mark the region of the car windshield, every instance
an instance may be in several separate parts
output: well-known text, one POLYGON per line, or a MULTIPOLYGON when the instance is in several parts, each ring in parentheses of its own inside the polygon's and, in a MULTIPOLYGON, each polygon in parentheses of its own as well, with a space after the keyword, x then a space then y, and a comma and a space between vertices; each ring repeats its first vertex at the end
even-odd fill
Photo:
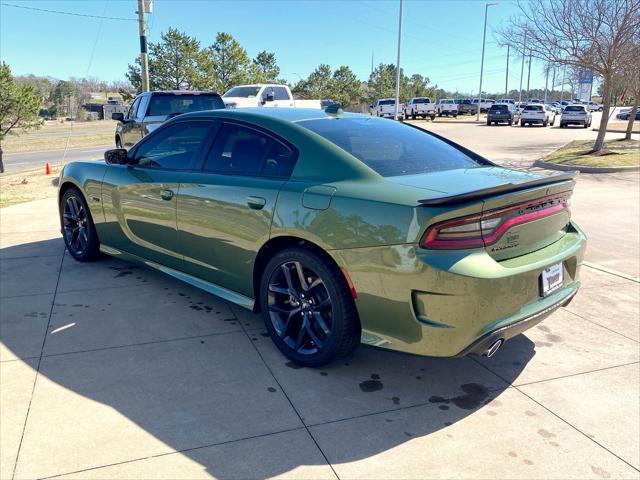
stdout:
POLYGON ((256 97, 261 87, 257 86, 242 86, 240 87, 235 87, 225 93, 222 97, 238 97, 247 98, 256 97))
POLYGON ((570 105, 565 108, 565 112, 584 112, 585 110, 583 106, 574 105, 570 105))
POLYGON ((503 112, 508 111, 508 106, 506 105, 494 105, 490 107, 490 112, 503 112))
POLYGON ((207 110, 221 109, 224 108, 224 103, 218 94, 154 94, 151 99, 148 112, 148 116, 160 116, 207 110))
POLYGON ((378 102, 380 106, 381 105, 393 105, 395 104, 395 100, 389 99, 391 100, 381 100, 378 102))
POLYGON ((419 174, 448 170, 479 167, 479 163, 466 154, 443 141, 418 128, 387 120, 368 117, 347 117, 335 119, 318 119, 301 121, 298 124, 320 135, 360 160, 379 174, 385 177, 419 174))
POLYGON ((541 111, 543 110, 543 106, 541 105, 528 105, 524 107, 525 112, 526 111, 541 111))

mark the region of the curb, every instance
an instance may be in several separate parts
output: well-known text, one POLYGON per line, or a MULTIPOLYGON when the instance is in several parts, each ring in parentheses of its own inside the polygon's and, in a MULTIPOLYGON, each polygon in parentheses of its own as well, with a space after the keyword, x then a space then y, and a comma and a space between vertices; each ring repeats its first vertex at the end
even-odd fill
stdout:
MULTIPOLYGON (((608 129, 607 128, 606 133, 621 133, 626 134, 626 130, 614 129, 608 129)), ((640 132, 635 130, 631 132, 633 133, 631 134, 639 134, 640 132)), ((599 132, 599 129, 593 128, 592 127, 592 131, 597 132, 599 132)))
POLYGON ((536 160, 533 165, 535 167, 563 171, 578 171, 582 173, 605 173, 628 172, 640 171, 640 166, 633 166, 627 167, 623 166, 619 167, 600 167, 592 166, 572 165, 558 164, 542 161, 544 160, 536 160))

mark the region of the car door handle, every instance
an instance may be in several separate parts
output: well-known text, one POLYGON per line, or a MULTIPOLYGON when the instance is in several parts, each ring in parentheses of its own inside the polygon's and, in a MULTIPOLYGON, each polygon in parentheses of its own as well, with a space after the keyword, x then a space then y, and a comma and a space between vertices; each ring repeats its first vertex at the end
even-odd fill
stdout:
POLYGON ((248 196, 247 199, 247 204, 251 209, 260 210, 266 205, 266 199, 262 197, 254 196, 248 196))
POLYGON ((173 197, 174 193, 172 190, 166 189, 164 189, 160 191, 160 196, 163 200, 170 201, 173 197))

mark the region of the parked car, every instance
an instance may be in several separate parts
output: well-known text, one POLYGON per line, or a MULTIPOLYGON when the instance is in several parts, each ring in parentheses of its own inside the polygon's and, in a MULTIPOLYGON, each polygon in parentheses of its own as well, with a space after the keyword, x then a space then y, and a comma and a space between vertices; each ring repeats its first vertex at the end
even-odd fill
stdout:
POLYGON ((559 103, 561 102, 553 102, 549 105, 554 108, 554 110, 556 113, 556 115, 561 114, 562 110, 562 105, 559 103))
POLYGON ((523 113, 522 112, 522 111, 527 104, 526 102, 519 102, 517 103, 516 104, 516 108, 519 114, 523 113))
POLYGON ((432 103, 430 98, 424 97, 417 97, 415 98, 411 98, 406 104, 405 109, 406 115, 414 119, 418 116, 423 118, 429 117, 433 120, 436 114, 436 105, 432 103))
MULTIPOLYGON (((616 116, 617 119, 624 120, 629 120, 631 113, 632 109, 628 109, 624 110, 621 110, 616 116)), ((640 108, 638 108, 636 112, 635 120, 640 120, 640 108)))
POLYGON ((497 103, 507 103, 515 105, 515 103, 516 103, 514 99, 501 99, 496 102, 497 103))
POLYGON ((115 145, 119 148, 126 148, 133 145, 168 119, 181 114, 188 112, 226 108, 219 94, 213 92, 199 91, 154 91, 152 92, 145 92, 137 96, 128 111, 126 115, 120 112, 113 113, 111 118, 118 121, 115 133, 115 145))
POLYGON ((562 112, 566 107, 566 106, 574 104, 572 103, 574 102, 566 101, 562 101, 561 103, 560 101, 562 112))
POLYGON ((581 125, 585 128, 591 126, 592 118, 592 114, 590 113, 585 105, 575 105, 567 105, 563 111, 560 122, 560 128, 564 128, 569 125, 581 125))
POLYGON ((456 100, 458 112, 457 111, 458 115, 471 114, 475 114, 477 111, 477 102, 474 106, 471 99, 459 99, 461 100, 456 100))
POLYGON ((510 125, 517 122, 519 118, 515 105, 508 103, 496 103, 490 107, 487 116, 487 125, 503 123, 510 125))
POLYGON ((603 108, 603 105, 596 102, 589 101, 588 104, 588 108, 590 112, 599 111, 597 112, 602 112, 603 108))
POLYGON ((361 341, 385 348, 429 356, 449 357, 474 353, 492 355, 508 339, 537 324, 556 309, 569 303, 580 287, 579 274, 587 238, 570 217, 569 203, 575 183, 573 172, 551 176, 502 168, 461 146, 423 130, 405 124, 351 113, 328 113, 312 109, 253 108, 215 110, 185 114, 168 121, 129 150, 108 150, 103 161, 68 162, 61 171, 59 186, 59 218, 68 255, 79 261, 96 260, 101 252, 153 268, 262 315, 269 335, 283 354, 300 365, 319 366, 352 352, 361 341))
POLYGON ((555 121, 555 111, 550 107, 540 104, 528 104, 523 109, 520 119, 520 126, 525 127, 523 126, 529 125, 540 124, 545 127, 549 124, 553 125, 555 121))
POLYGON ((438 116, 443 116, 441 115, 457 117, 458 113, 458 106, 454 99, 440 99, 436 107, 436 112, 438 116))
MULTIPOLYGON (((492 99, 485 99, 483 98, 481 103, 480 104, 480 111, 483 113, 488 112, 489 108, 496 102, 492 99)), ((477 113, 478 104, 481 100, 477 98, 471 100, 472 105, 474 106, 474 110, 473 113, 477 113)))
MULTIPOLYGON (((379 99, 372 108, 372 115, 379 117, 394 118, 395 116, 395 98, 388 98, 384 99, 379 99)), ((404 104, 400 104, 398 113, 400 118, 404 118, 404 104)))
POLYGON ((222 95, 226 108, 268 107, 310 108, 319 109, 323 108, 321 99, 313 100, 295 100, 288 85, 272 84, 252 84, 250 85, 241 85, 233 87, 222 95))
POLYGON ((541 104, 543 103, 540 99, 534 98, 530 98, 532 99, 528 99, 528 104, 541 104))

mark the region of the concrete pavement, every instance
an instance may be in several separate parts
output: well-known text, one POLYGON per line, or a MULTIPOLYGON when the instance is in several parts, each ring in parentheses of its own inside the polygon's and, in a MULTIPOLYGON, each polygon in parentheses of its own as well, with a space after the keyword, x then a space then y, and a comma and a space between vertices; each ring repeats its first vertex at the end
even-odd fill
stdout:
POLYGON ((430 359, 361 347, 351 357, 321 369, 298 368, 285 360, 267 336, 260 317, 158 273, 108 258, 83 265, 65 254, 57 223, 55 201, 43 200, 0 210, 0 478, 38 478, 62 475, 71 478, 503 478, 640 478, 638 283, 594 268, 583 268, 584 287, 573 303, 530 331, 512 340, 493 358, 430 359))

